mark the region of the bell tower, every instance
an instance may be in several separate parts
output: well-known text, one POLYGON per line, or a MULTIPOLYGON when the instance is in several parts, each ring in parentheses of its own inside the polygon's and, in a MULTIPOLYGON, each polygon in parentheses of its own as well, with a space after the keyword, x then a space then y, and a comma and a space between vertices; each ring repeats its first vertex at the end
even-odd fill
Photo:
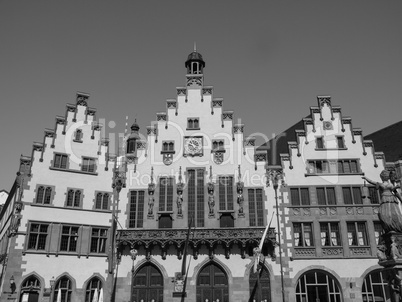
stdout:
POLYGON ((188 57, 185 63, 185 66, 187 70, 187 87, 199 87, 203 85, 203 70, 205 66, 205 62, 201 54, 197 52, 196 48, 194 46, 194 51, 188 55, 188 57))

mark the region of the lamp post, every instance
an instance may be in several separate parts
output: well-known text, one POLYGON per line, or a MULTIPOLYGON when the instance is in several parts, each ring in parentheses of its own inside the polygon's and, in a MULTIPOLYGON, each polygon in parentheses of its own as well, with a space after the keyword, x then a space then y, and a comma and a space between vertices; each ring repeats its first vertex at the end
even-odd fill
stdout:
POLYGON ((279 212, 278 193, 279 181, 282 181, 282 185, 284 184, 283 177, 283 171, 281 166, 267 166, 267 186, 269 186, 269 181, 271 180, 274 189, 275 195, 276 214, 277 220, 278 245, 279 253, 280 267, 281 279, 281 283, 282 301, 285 302, 284 286, 283 267, 282 259, 281 244, 281 238, 280 221, 279 212))
POLYGON ((16 289, 15 281, 13 276, 11 276, 10 280, 10 284, 11 294, 15 294, 14 293, 16 289))

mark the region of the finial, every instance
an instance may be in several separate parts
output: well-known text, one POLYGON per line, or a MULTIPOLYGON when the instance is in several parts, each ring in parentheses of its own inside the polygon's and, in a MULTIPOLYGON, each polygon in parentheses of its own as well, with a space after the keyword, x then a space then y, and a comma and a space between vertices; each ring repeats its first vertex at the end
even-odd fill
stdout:
POLYGON ((182 183, 182 179, 181 170, 181 165, 179 168, 179 183, 182 183))
POLYGON ((241 179, 241 169, 239 164, 238 166, 238 180, 240 183, 241 179))
POLYGON ((153 167, 151 167, 151 185, 153 182, 153 167))
POLYGON ((196 42, 194 42, 194 52, 196 52, 196 42))

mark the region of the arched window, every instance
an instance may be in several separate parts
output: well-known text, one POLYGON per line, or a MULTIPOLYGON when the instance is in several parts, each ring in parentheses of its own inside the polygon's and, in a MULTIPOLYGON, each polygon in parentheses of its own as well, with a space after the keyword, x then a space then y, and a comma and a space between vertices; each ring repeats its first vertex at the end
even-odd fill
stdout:
POLYGON ((43 200, 45 188, 43 186, 39 186, 37 190, 36 203, 41 203, 39 204, 43 203, 43 200))
POLYGON ((200 272, 197 279, 196 296, 196 301, 199 302, 211 301, 216 301, 219 299, 220 302, 229 302, 229 296, 228 279, 226 274, 221 267, 216 264, 212 262, 204 267, 200 272))
POLYGON ((198 119, 194 119, 194 128, 197 129, 199 128, 199 120, 198 119))
POLYGON ((85 302, 92 302, 95 295, 99 298, 100 290, 102 287, 102 281, 97 277, 93 277, 88 283, 86 290, 85 298, 85 302))
POLYGON ((189 129, 193 129, 194 128, 193 119, 188 119, 187 129, 188 128, 189 129))
POLYGON ((52 189, 51 187, 47 187, 45 190, 44 200, 44 204, 50 204, 51 196, 52 189))
POLYGON ((23 281, 21 287, 21 291, 20 302, 25 301, 34 302, 38 302, 39 300, 39 294, 41 290, 41 285, 39 280, 36 276, 32 275, 31 275, 23 281))
POLYGON ((80 207, 81 194, 81 190, 77 190, 70 189, 67 193, 67 199, 66 206, 71 207, 80 207))
POLYGON ((362 293, 363 301, 389 301, 391 296, 390 293, 387 281, 385 281, 381 271, 377 270, 371 272, 365 277, 362 288, 362 293))
POLYGON ((174 151, 174 143, 173 142, 169 142, 169 146, 168 150, 170 151, 174 151))
POLYGON ((302 275, 297 282, 296 287, 296 302, 314 302, 318 301, 325 302, 342 302, 342 295, 340 287, 338 281, 332 276, 325 271, 317 270, 310 270, 302 275))
POLYGON ((144 301, 148 301, 163 302, 163 277, 161 273, 157 267, 152 264, 146 264, 138 270, 134 277, 132 284, 132 301, 138 301, 136 302, 144 301))
POLYGON ((75 137, 74 140, 77 141, 81 141, 82 139, 82 131, 81 129, 77 129, 75 133, 75 137))
POLYGON ((72 290, 72 284, 71 280, 67 277, 63 275, 57 282, 55 286, 53 297, 53 302, 57 302, 58 296, 59 294, 61 297, 61 302, 71 302, 72 290))
POLYGON ((169 143, 165 142, 163 144, 163 149, 161 150, 165 151, 168 151, 168 144, 169 143))
POLYGON ((250 273, 249 282, 250 295, 249 302, 262 301, 271 302, 270 295, 270 278, 268 270, 264 267, 257 271, 259 272, 255 272, 253 267, 250 273))
POLYGON ((95 209, 108 210, 109 208, 109 194, 107 193, 102 193, 100 192, 96 194, 95 209))

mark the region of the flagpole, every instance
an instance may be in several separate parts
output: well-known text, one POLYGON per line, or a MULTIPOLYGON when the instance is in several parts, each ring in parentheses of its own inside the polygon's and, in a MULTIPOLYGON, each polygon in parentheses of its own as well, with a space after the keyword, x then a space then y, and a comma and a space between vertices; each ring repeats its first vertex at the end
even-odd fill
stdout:
POLYGON ((184 249, 182 267, 181 272, 184 277, 183 291, 182 292, 181 298, 181 302, 184 302, 185 300, 186 293, 187 279, 187 275, 188 273, 191 260, 191 257, 190 259, 189 264, 186 268, 187 253, 190 235, 191 233, 191 229, 193 220, 193 216, 191 216, 188 229, 187 236, 184 249))
POLYGON ((279 211, 278 197, 277 193, 278 187, 278 180, 276 176, 273 180, 273 185, 275 193, 275 199, 277 211, 276 210, 277 221, 277 225, 278 231, 277 229, 278 237, 278 244, 280 263, 281 283, 282 301, 285 302, 284 284, 283 269, 282 257, 281 244, 281 232, 280 228, 279 211))

